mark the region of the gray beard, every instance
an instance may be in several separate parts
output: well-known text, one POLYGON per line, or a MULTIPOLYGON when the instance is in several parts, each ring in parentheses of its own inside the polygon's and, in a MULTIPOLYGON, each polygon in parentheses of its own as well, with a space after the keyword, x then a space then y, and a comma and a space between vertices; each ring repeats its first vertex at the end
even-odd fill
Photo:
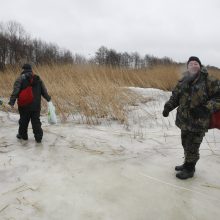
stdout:
POLYGON ((194 74, 190 74, 187 70, 187 72, 184 72, 183 75, 182 81, 186 83, 192 84, 191 83, 199 76, 199 72, 194 74))

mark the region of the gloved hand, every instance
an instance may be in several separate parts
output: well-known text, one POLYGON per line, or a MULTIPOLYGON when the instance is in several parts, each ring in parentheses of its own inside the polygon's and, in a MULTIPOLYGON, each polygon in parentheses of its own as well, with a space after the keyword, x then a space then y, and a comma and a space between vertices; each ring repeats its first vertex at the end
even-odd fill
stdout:
POLYGON ((206 106, 202 105, 201 106, 197 106, 197 107, 191 109, 190 112, 190 113, 193 117, 194 118, 205 118, 209 116, 210 115, 210 111, 206 106))
POLYGON ((163 113, 162 111, 163 117, 168 117, 169 116, 169 112, 171 112, 166 108, 164 108, 163 113))
POLYGON ((168 117, 169 116, 169 112, 173 109, 171 109, 169 104, 167 101, 164 106, 164 109, 162 113, 164 117, 168 117))

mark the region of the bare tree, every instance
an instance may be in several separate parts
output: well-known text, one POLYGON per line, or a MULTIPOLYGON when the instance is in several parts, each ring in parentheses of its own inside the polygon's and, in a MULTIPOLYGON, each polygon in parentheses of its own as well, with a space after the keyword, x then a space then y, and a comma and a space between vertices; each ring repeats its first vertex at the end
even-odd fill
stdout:
MULTIPOLYGON (((68 50, 61 50, 56 44, 48 43, 36 39, 32 40, 26 32, 22 26, 22 25, 14 21, 10 21, 6 23, 0 23, 0 69, 3 69, 6 64, 10 64, 12 65, 27 62, 38 64, 64 63, 73 63, 73 57, 72 53, 68 50)), ((78 56, 76 60, 79 60, 78 56)), ((82 55, 81 58, 82 61, 82 55)))
POLYGON ((106 64, 106 60, 108 52, 108 49, 106 47, 102 46, 101 46, 96 53, 95 58, 95 59, 97 63, 97 64, 102 65, 106 64))

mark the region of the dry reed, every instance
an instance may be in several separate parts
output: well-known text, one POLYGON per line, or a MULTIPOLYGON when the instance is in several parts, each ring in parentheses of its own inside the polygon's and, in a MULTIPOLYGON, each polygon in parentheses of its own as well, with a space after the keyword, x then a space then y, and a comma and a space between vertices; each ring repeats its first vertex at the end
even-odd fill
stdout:
MULTIPOLYGON (((58 113, 63 121, 69 116, 79 115, 82 123, 97 124, 103 119, 119 120, 122 124, 127 122, 127 110, 126 106, 131 105, 135 105, 136 102, 140 101, 141 97, 127 89, 127 87, 141 87, 145 88, 150 87, 166 90, 172 90, 180 76, 178 75, 182 70, 182 68, 176 65, 166 66, 159 66, 149 69, 130 69, 107 67, 102 67, 94 65, 56 65, 45 66, 36 66, 33 68, 35 73, 39 75, 43 79, 55 105, 58 113)), ((7 67, 6 72, 0 72, 1 97, 9 98, 11 93, 14 81, 20 72, 20 67, 7 67)), ((219 71, 211 71, 212 75, 218 76, 219 71)), ((45 112, 46 106, 45 100, 43 103, 43 112, 45 112)))

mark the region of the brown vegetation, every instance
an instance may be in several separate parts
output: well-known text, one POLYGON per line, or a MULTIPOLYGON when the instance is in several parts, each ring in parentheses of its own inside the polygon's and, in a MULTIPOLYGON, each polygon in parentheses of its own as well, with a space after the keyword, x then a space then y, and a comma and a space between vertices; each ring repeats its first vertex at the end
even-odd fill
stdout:
MULTIPOLYGON (((34 66, 34 72, 39 75, 44 81, 55 105, 58 112, 63 120, 68 116, 80 115, 82 123, 96 124, 99 123, 102 118, 109 119, 114 119, 123 123, 127 121, 127 114, 126 106, 135 104, 141 97, 127 89, 127 87, 141 87, 145 88, 150 87, 166 90, 171 90, 175 85, 180 75, 179 75, 184 69, 177 65, 163 66, 159 66, 149 69, 131 69, 115 68, 93 65, 53 65, 49 66, 34 66)), ((6 71, 0 74, 1 96, 7 98, 10 96, 14 81, 19 74, 21 69, 17 67, 7 67, 6 71)), ((211 74, 216 76, 220 75, 220 70, 210 70, 211 74)), ((45 112, 46 102, 43 102, 44 110, 45 112)))

